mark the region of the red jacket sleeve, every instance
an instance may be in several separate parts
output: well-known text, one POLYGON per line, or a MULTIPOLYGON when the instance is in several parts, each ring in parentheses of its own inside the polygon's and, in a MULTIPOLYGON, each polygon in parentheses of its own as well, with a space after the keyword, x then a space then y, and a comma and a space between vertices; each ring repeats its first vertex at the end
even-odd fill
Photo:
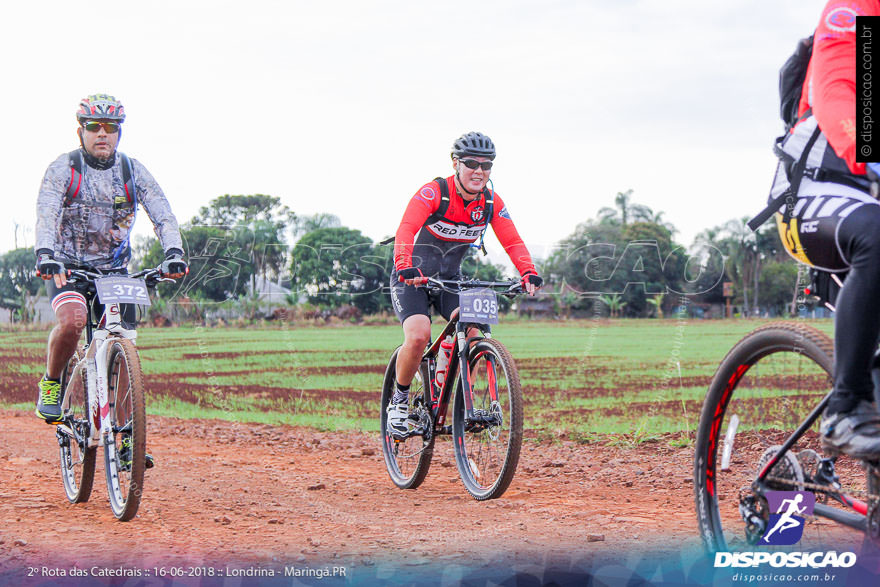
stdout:
POLYGON ((819 125, 835 153, 845 161, 850 171, 856 174, 865 174, 865 163, 856 163, 856 127, 855 123, 856 101, 855 69, 856 63, 856 16, 880 15, 880 7, 876 1, 856 0, 832 0, 826 5, 815 33, 813 51, 805 91, 809 92, 808 99, 819 125))
POLYGON ((500 196, 496 193, 494 198, 493 213, 491 224, 493 230, 513 263, 521 275, 528 273, 537 273, 528 250, 522 240, 500 196))
POLYGON ((394 250, 394 264, 397 271, 412 266, 412 252, 416 235, 430 216, 439 209, 440 197, 440 191, 437 182, 433 181, 421 187, 411 199, 405 211, 401 222, 395 235, 394 250))

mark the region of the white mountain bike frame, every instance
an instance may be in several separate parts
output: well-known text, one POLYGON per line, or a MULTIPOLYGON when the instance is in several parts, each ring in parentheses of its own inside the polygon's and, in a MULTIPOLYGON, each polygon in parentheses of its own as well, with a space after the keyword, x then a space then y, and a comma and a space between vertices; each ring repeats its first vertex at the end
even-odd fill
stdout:
MULTIPOLYGON (((110 410, 107 376, 109 346, 115 338, 124 338, 135 342, 137 334, 136 330, 124 328, 121 318, 121 304, 114 303, 107 305, 89 344, 85 356, 80 359, 71 373, 70 380, 80 377, 84 368, 86 375, 85 379, 89 410, 90 432, 88 443, 89 448, 96 447, 104 441, 106 451, 110 447, 115 451, 115 447, 110 410)), ((65 394, 62 404, 62 413, 69 413, 71 394, 65 394)), ((74 431, 61 423, 60 427, 71 439, 75 439, 74 431)), ((112 457, 111 462, 115 465, 117 460, 112 457)))

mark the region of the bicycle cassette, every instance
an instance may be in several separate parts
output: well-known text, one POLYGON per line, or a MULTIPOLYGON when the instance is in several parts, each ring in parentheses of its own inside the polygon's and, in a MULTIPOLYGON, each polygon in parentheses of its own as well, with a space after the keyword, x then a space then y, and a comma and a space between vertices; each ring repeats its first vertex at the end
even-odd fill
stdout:
MULTIPOLYGON (((769 472, 766 478, 766 487, 772 490, 792 491, 804 489, 804 471, 796 455, 789 451, 780 458, 769 472)), ((779 452, 781 445, 774 445, 765 450, 758 462, 758 472, 762 471, 765 467, 779 452)))

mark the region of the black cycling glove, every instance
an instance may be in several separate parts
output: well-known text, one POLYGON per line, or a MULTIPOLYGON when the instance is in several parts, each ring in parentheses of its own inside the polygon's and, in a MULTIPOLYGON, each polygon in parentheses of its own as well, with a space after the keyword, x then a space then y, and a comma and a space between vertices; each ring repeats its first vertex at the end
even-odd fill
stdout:
POLYGON ((40 249, 35 253, 37 254, 36 269, 37 275, 43 277, 43 279, 49 279, 56 274, 66 274, 66 269, 62 263, 54 259, 54 251, 47 249, 40 249))
POLYGON ((541 287, 543 284, 543 280, 540 276, 535 273, 527 273, 522 276, 522 284, 524 288, 528 282, 536 287, 541 287))
POLYGON ((398 279, 402 282, 411 279, 419 279, 424 277, 422 271, 418 268, 412 267, 408 267, 398 271, 398 279))
POLYGON ((183 259, 183 252, 177 249, 169 249, 166 253, 166 259, 160 266, 160 272, 162 276, 181 274, 186 274, 188 271, 188 265, 183 259))

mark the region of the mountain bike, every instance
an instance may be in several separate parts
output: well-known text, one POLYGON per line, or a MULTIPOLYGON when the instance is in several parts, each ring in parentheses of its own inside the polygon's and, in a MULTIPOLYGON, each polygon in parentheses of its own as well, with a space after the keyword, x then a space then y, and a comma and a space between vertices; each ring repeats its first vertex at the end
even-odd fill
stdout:
MULTIPOLYGON (((694 458, 694 490, 699 529, 705 547, 711 552, 752 549, 762 544, 772 513, 767 497, 768 491, 806 491, 815 494, 814 514, 803 521, 803 536, 795 548, 801 550, 876 548, 880 540, 880 464, 846 457, 824 455, 820 443, 819 420, 829 400, 834 353, 832 341, 827 335, 804 323, 771 323, 748 334, 731 349, 712 378, 701 414, 694 458)), ((874 382, 880 385, 880 358, 875 358, 874 382)))
POLYGON ((62 480, 66 496, 71 503, 88 502, 93 485, 97 448, 103 445, 106 480, 111 508, 117 520, 126 521, 136 516, 142 496, 145 470, 149 465, 146 455, 146 420, 143 376, 135 343, 136 331, 122 323, 122 304, 150 305, 148 289, 159 282, 175 280, 162 277, 158 269, 145 270, 134 274, 104 274, 95 271, 75 269, 69 272, 68 282, 75 285, 86 298, 90 313, 86 323, 86 344, 71 357, 62 376, 62 420, 56 427, 56 435, 60 450, 62 480), (96 309, 99 304, 105 306, 98 317, 96 309))
POLYGON ((428 277, 426 287, 434 291, 448 291, 460 294, 460 304, 441 333, 427 348, 412 383, 409 398, 409 415, 410 429, 405 438, 397 439, 388 434, 386 409, 392 397, 396 379, 396 362, 399 348, 393 352, 385 372, 380 409, 383 453, 387 470, 395 486, 404 489, 415 489, 424 481, 431 463, 435 439, 440 435, 452 435, 457 469, 467 491, 479 501, 500 497, 511 483, 518 463, 522 440, 522 392, 515 362, 507 349, 498 340, 491 338, 489 324, 497 321, 497 293, 511 297, 524 292, 519 281, 442 280, 428 277), (437 361, 442 342, 451 334, 454 341, 443 384, 437 385, 437 361), (452 425, 446 424, 447 410, 454 390, 452 425), (470 328, 476 328, 482 335, 467 337, 470 328))

